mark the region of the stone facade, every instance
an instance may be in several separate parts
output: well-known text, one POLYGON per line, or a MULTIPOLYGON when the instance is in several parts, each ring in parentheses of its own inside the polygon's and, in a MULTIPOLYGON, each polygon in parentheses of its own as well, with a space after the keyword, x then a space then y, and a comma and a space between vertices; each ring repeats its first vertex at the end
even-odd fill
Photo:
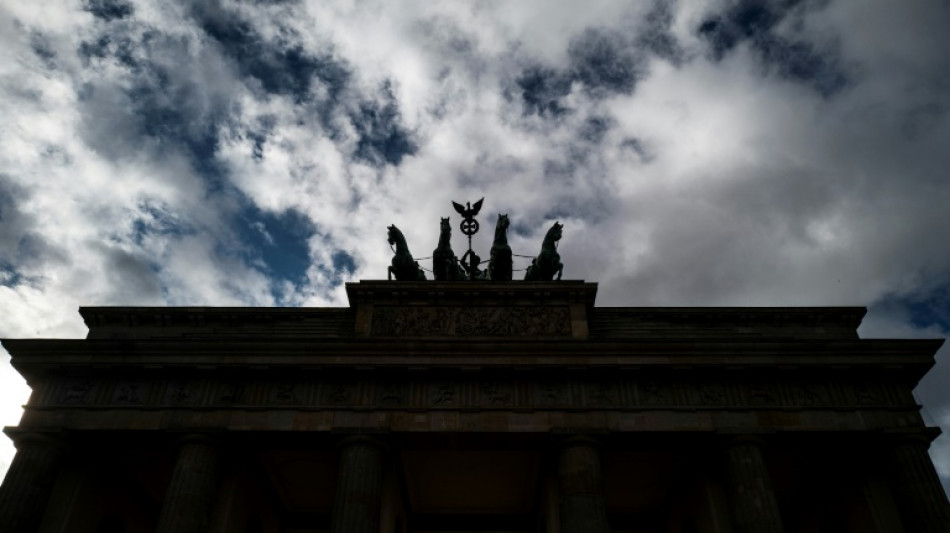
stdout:
POLYGON ((82 308, 90 334, 83 340, 3 340, 15 366, 34 390, 19 426, 5 429, 19 449, 0 491, 0 523, 9 531, 78 532, 212 531, 217 532, 570 532, 949 531, 950 509, 926 450, 938 431, 924 426, 911 391, 931 365, 940 340, 860 340, 855 332, 865 311, 857 308, 595 308, 596 285, 582 282, 424 283, 374 281, 348 284, 349 309, 171 308, 82 308))

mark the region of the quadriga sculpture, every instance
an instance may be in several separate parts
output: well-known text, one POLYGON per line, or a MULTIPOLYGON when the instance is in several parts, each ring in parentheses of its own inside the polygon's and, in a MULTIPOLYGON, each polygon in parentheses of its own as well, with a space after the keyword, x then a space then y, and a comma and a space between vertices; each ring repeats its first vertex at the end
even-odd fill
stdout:
POLYGON ((413 258, 408 248, 405 237, 402 233, 395 225, 388 226, 388 241, 391 246, 395 245, 395 254, 392 260, 392 264, 388 269, 388 279, 392 280, 394 276, 397 281, 423 281, 426 279, 423 271, 418 264, 413 258))
POLYGON ((512 281, 512 252, 507 240, 507 230, 509 226, 509 219, 507 214, 499 214, 495 229, 495 234, 493 244, 490 251, 490 260, 488 270, 488 279, 495 281, 512 281))
POLYGON ((532 264, 527 269, 525 277, 525 281, 551 281, 557 275, 557 280, 561 279, 563 265, 560 261, 560 257, 557 251, 557 242, 561 239, 563 226, 556 221, 546 234, 543 241, 540 254, 532 260, 532 264))
POLYGON ((432 256, 434 278, 438 281, 456 281, 466 279, 466 274, 459 264, 458 259, 451 247, 451 226, 448 218, 441 218, 439 243, 432 256))

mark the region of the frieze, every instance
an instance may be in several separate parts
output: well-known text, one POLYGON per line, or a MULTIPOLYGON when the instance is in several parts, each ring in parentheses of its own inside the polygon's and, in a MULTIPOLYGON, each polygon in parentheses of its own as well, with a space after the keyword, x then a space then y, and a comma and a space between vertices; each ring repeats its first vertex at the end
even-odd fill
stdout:
POLYGON ((271 380, 252 383, 242 380, 199 380, 119 379, 109 382, 77 379, 58 382, 55 394, 42 394, 32 406, 48 408, 105 407, 123 408, 147 406, 169 408, 213 407, 227 409, 242 407, 267 408, 347 409, 351 408, 428 410, 589 409, 731 409, 909 408, 916 405, 910 393, 874 381, 817 381, 789 380, 781 382, 733 379, 625 379, 606 377, 566 380, 538 377, 520 380, 483 378, 431 380, 420 377, 405 380, 381 379, 325 378, 321 380, 271 380))
POLYGON ((374 337, 454 337, 459 336, 476 337, 571 337, 570 312, 568 306, 525 306, 443 307, 377 306, 373 311, 371 332, 374 337))
POLYGON ((170 382, 165 392, 164 403, 172 405, 197 405, 197 384, 191 381, 181 380, 170 382))
POLYGON ((481 397, 478 405, 486 405, 490 407, 506 407, 514 405, 515 390, 513 384, 494 381, 485 381, 480 384, 481 397))
POLYGON ((118 383, 113 392, 112 399, 112 403, 118 404, 139 405, 144 402, 147 394, 147 385, 136 381, 124 381, 118 383))
POLYGON ((92 392, 95 387, 95 382, 90 379, 82 379, 78 380, 73 380, 66 382, 59 396, 59 403, 66 404, 84 404, 91 403, 92 392))

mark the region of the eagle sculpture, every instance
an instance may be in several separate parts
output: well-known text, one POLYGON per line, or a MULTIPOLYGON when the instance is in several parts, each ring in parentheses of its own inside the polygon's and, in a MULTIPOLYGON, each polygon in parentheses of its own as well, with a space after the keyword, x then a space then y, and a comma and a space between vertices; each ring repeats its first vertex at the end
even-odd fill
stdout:
POLYGON ((457 202, 451 201, 455 209, 462 217, 466 219, 470 219, 477 215, 481 208, 484 198, 483 198, 478 201, 472 206, 470 202, 466 202, 466 206, 463 206, 457 202))

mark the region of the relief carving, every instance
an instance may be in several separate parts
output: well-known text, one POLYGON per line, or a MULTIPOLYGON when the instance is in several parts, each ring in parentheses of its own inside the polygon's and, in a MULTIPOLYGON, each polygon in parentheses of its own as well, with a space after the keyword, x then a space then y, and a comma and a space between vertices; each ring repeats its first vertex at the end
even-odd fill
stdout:
POLYGON ((244 385, 237 383, 229 383, 225 384, 221 393, 218 397, 218 401, 221 403, 238 403, 243 399, 244 393, 244 385))
POLYGON ((483 401, 483 405, 492 406, 508 406, 511 402, 512 394, 508 387, 495 382, 486 382, 481 385, 481 389, 483 401))
POLYGON ((60 403, 73 404, 78 404, 87 403, 88 396, 93 387, 93 382, 90 380, 84 380, 80 381, 75 381, 67 385, 60 399, 60 403))
POLYGON ((374 311, 372 322, 372 335, 386 337, 427 336, 443 337, 466 336, 499 337, 562 337, 571 335, 570 313, 566 306, 558 307, 524 306, 508 307, 377 307, 374 311))
POLYGON ((868 382, 859 382, 854 384, 854 391, 856 400, 858 404, 866 405, 870 405, 883 403, 877 384, 868 382))
POLYGON ((121 404, 138 404, 142 403, 142 386, 138 383, 130 382, 119 383, 114 396, 114 402, 121 404))
POLYGON ((430 403, 434 406, 454 406, 457 401, 456 397, 457 393, 455 386, 452 384, 443 384, 433 387, 430 397, 430 403))
POLYGON ((643 384, 644 400, 647 405, 661 405, 669 403, 666 387, 663 383, 655 381, 648 381, 643 384))
POLYGON ((169 387, 166 394, 166 399, 169 403, 178 404, 190 402, 192 400, 193 394, 189 382, 180 381, 178 382, 173 382, 169 387))
POLYGON ((607 406, 615 404, 615 394, 614 385, 610 383, 600 382, 592 383, 589 388, 590 392, 589 397, 593 404, 598 405, 605 405, 607 406))
POLYGON ((700 405, 723 405, 725 403, 725 396, 720 385, 715 383, 701 382, 696 385, 696 388, 700 405))
POLYGON ((771 391, 769 385, 757 383, 753 383, 748 388, 748 400, 751 405, 775 405, 779 403, 771 391))
POLYGON ((297 398, 295 390, 297 384, 283 382, 285 383, 277 383, 272 393, 274 400, 279 403, 293 403, 297 402, 297 398))
POLYGON ((379 384, 376 391, 376 399, 375 403, 380 406, 388 407, 395 406, 401 406, 405 404, 405 397, 404 388, 401 383, 388 382, 379 384))
POLYGON ((565 383, 557 381, 545 381, 536 385, 536 403, 538 406, 553 405, 562 405, 568 402, 568 396, 567 387, 565 383))
POLYGON ((823 383, 805 382, 800 385, 796 391, 796 397, 798 404, 805 407, 819 405, 826 405, 830 403, 830 397, 827 386, 823 383))
POLYGON ((327 396, 328 404, 339 405, 351 402, 352 394, 349 386, 342 384, 336 384, 331 386, 327 396))

